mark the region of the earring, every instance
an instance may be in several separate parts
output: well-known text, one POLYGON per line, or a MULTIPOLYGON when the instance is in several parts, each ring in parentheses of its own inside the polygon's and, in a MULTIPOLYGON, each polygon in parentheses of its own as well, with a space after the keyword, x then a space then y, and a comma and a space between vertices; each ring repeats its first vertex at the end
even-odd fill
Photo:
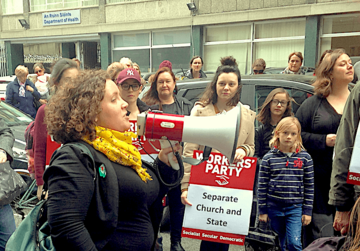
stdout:
POLYGON ((98 120, 99 119, 95 118, 95 122, 98 122, 98 120))

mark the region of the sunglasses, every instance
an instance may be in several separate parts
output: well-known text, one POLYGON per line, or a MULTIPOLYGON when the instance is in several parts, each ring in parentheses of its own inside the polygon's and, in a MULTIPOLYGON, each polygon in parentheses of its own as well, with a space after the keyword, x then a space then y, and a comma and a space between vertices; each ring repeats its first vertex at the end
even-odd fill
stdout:
POLYGON ((261 74, 265 71, 263 70, 254 70, 253 69, 254 73, 259 74, 261 74))
POLYGON ((37 73, 35 74, 42 73, 42 70, 39 70, 34 72, 37 73))
POLYGON ((120 85, 122 89, 123 90, 128 91, 130 88, 131 87, 133 91, 137 91, 140 87, 142 85, 136 84, 132 85, 128 84, 124 84, 120 85))

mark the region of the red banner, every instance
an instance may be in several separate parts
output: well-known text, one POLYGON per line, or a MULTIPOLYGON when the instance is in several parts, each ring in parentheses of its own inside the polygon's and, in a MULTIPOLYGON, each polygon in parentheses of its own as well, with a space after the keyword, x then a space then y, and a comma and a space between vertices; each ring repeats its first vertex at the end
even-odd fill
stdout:
MULTIPOLYGON (((150 144, 148 140, 144 137, 146 136, 141 136, 140 141, 140 143, 138 139, 139 138, 134 138, 132 142, 133 145, 137 147, 140 152, 140 154, 144 156, 149 154, 153 154, 157 155, 158 153, 150 144)), ((137 133, 137 121, 135 120, 130 120, 130 127, 129 131, 134 132, 136 135, 137 133)), ((160 144, 158 140, 154 140, 150 142, 158 149, 161 149, 160 144)))
POLYGON ((245 237, 246 236, 235 234, 233 234, 218 232, 203 230, 187 228, 182 228, 182 237, 204 240, 222 243, 237 245, 244 245, 245 237))

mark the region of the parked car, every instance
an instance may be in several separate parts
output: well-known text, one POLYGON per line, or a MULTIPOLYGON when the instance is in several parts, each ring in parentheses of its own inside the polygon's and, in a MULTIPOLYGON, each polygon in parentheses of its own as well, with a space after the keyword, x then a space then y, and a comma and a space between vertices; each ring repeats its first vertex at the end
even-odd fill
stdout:
POLYGON ((15 78, 15 76, 8 76, 4 77, 0 77, 0 100, 3 100, 4 102, 6 95, 6 90, 7 84, 8 84, 14 80, 15 78))
POLYGON ((32 118, 16 108, 6 103, 7 102, 0 101, 0 116, 3 120, 10 128, 15 136, 15 140, 13 149, 14 159, 11 165, 13 169, 18 170, 22 172, 27 173, 28 163, 25 150, 25 140, 24 136, 25 130, 29 123, 33 121, 33 118, 32 118))
MULTIPOLYGON (((261 106, 270 92, 274 89, 280 87, 286 89, 294 100, 292 103, 293 111, 295 113, 304 100, 313 95, 313 86, 311 85, 315 79, 313 76, 279 74, 264 74, 262 75, 248 75, 242 76, 242 88, 240 100, 244 104, 249 105, 252 110, 258 113, 261 106)), ((176 95, 187 98, 190 102, 195 102, 200 98, 203 93, 205 88, 212 79, 213 78, 206 78, 204 79, 196 79, 177 81, 178 94, 176 95)), ((150 87, 151 86, 146 86, 145 88, 139 96, 141 99, 150 87)))

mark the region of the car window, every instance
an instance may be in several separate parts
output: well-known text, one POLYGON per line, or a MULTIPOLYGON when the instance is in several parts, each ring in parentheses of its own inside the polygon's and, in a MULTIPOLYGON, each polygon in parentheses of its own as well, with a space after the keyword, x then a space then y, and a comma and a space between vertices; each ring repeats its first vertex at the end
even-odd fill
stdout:
POLYGON ((183 97, 184 97, 190 101, 194 103, 199 100, 204 92, 205 89, 203 88, 197 88, 195 89, 189 89, 185 92, 185 96, 183 93, 183 97))
MULTIPOLYGON (((284 88, 294 100, 293 102, 292 100, 292 110, 295 115, 297 110, 303 102, 308 98, 313 95, 311 92, 306 91, 293 88, 284 88)), ((276 88, 272 87, 260 86, 256 86, 255 95, 255 110, 258 115, 259 112, 261 107, 269 93, 276 88)), ((256 127, 260 126, 260 122, 256 121, 256 127)))
POLYGON ((8 126, 25 125, 29 124, 33 119, 15 108, 10 105, 5 103, 6 102, 0 102, 0 118, 4 119, 3 120, 8 126))

